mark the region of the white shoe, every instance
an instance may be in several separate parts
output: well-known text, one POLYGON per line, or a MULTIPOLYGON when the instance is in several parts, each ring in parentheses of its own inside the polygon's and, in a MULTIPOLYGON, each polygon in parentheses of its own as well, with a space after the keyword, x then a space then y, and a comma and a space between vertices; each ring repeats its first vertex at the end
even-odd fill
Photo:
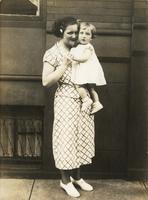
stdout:
POLYGON ((103 108, 103 105, 98 101, 94 103, 93 102, 92 107, 91 114, 93 114, 97 112, 103 108))
POLYGON ((61 180, 60 182, 60 187, 65 190, 68 195, 72 197, 79 197, 80 195, 80 194, 74 186, 72 182, 70 182, 67 184, 63 184, 61 180))
POLYGON ((83 181, 85 180, 81 178, 80 180, 75 180, 71 177, 70 177, 72 182, 77 185, 83 190, 86 191, 93 191, 93 187, 85 181, 83 181))
POLYGON ((92 105, 93 101, 90 99, 92 98, 86 97, 82 100, 82 104, 81 111, 85 111, 92 105))

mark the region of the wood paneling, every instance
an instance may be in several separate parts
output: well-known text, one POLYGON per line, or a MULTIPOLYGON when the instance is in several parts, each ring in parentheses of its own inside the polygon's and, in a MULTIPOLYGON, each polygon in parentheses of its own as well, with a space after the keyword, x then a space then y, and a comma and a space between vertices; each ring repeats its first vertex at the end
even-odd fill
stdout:
POLYGON ((54 21, 56 18, 69 15, 72 15, 83 20, 90 21, 97 24, 100 27, 104 25, 104 23, 112 23, 112 25, 116 24, 119 30, 120 29, 124 29, 124 26, 121 26, 121 24, 130 24, 131 22, 132 2, 132 0, 121 0, 117 1, 109 0, 102 0, 98 1, 96 0, 90 1, 86 0, 82 1, 66 0, 54 0, 52 1, 47 1, 47 26, 49 30, 50 28, 50 22, 54 21))
POLYGON ((27 81, 1 81, 0 84, 0 94, 1 92, 0 103, 2 105, 40 105, 44 105, 44 92, 43 88, 41 84, 41 81, 37 82, 27 81))
POLYGON ((1 59, 0 64, 1 64, 0 73, 3 74, 9 74, 36 75, 40 75, 42 71, 42 58, 44 50, 44 39, 45 31, 41 29, 29 28, 20 28, 4 27, 0 29, 1 34, 0 41, 1 48, 2 50, 0 55, 1 59))
POLYGON ((134 0, 133 3, 134 12, 133 13, 134 22, 143 23, 145 22, 146 24, 148 21, 148 1, 144 0, 134 0))
POLYGON ((128 36, 122 36, 118 35, 114 36, 106 36, 100 35, 102 36, 97 36, 93 41, 93 42, 97 56, 102 57, 106 57, 119 58, 130 57, 130 37, 128 36))
POLYGON ((132 44, 133 51, 143 51, 147 52, 148 50, 148 43, 145 41, 148 41, 148 29, 140 29, 138 28, 135 32, 134 30, 134 35, 133 39, 132 44))
POLYGON ((129 117, 129 128, 128 159, 128 171, 129 177, 148 178, 148 137, 147 130, 148 108, 148 68, 147 70, 148 62, 148 43, 147 45, 148 33, 147 25, 148 19, 148 1, 140 0, 135 0, 133 3, 134 10, 133 15, 133 30, 131 46, 132 56, 131 63, 130 86, 129 117))

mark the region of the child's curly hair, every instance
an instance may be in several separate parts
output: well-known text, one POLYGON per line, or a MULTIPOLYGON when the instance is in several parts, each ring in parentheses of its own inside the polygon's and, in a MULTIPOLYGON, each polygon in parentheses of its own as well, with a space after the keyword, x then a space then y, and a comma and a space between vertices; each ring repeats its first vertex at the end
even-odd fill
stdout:
POLYGON ((86 22, 80 22, 80 28, 81 28, 85 30, 86 28, 90 28, 92 34, 92 38, 95 38, 96 34, 96 28, 93 24, 86 22))

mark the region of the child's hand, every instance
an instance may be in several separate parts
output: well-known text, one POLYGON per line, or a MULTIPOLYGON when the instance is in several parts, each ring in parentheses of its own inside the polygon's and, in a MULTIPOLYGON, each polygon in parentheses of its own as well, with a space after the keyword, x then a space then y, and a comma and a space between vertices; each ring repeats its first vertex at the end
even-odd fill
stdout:
POLYGON ((67 56, 67 60, 68 59, 72 62, 74 58, 74 56, 73 55, 69 53, 70 54, 67 54, 66 58, 67 56))

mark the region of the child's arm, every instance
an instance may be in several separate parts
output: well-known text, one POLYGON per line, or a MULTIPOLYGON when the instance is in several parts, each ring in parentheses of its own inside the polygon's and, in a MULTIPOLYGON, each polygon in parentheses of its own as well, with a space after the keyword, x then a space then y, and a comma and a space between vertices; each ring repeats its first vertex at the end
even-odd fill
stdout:
POLYGON ((71 50, 70 57, 71 59, 78 62, 85 62, 89 59, 92 54, 92 50, 89 46, 89 48, 85 48, 81 54, 80 53, 78 54, 72 51, 71 50))

